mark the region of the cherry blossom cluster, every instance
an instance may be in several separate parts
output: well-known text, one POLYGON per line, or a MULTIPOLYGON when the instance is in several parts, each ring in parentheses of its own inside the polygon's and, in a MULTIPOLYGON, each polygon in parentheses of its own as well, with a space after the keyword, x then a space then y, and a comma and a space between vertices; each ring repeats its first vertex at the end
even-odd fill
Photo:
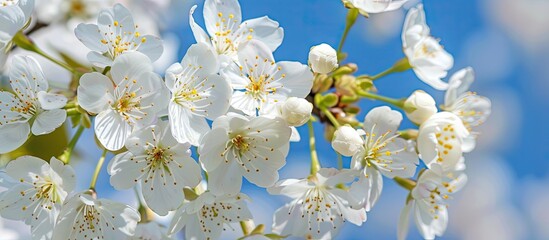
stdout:
POLYGON ((189 47, 182 59, 158 74, 153 65, 166 50, 164 42, 152 32, 137 24, 131 10, 123 4, 111 2, 98 10, 94 0, 53 7, 34 0, 0 0, 0 64, 5 65, 11 88, 0 92, 0 153, 13 154, 34 136, 48 135, 68 121, 77 130, 63 154, 45 160, 29 155, 16 157, 0 170, 0 216, 30 224, 32 239, 175 239, 180 233, 187 239, 219 239, 240 223, 243 239, 282 239, 290 236, 311 239, 333 239, 346 222, 360 226, 366 222, 368 212, 374 208, 382 192, 384 178, 392 179, 409 192, 396 230, 399 239, 406 239, 411 213, 422 237, 432 239, 443 234, 448 224, 447 202, 466 182, 464 154, 473 150, 479 133, 474 131, 490 114, 491 101, 468 90, 475 78, 472 68, 460 69, 445 82, 448 72, 453 66, 453 58, 430 33, 422 5, 409 9, 402 34, 404 57, 387 70, 377 75, 357 75, 358 66, 345 61, 346 55, 342 50, 348 31, 361 16, 399 9, 407 0, 344 0, 342 6, 349 8, 345 32, 337 50, 324 43, 310 48, 308 65, 294 61, 276 61, 272 54, 283 43, 284 31, 277 22, 267 17, 243 20, 238 0, 206 0, 203 8, 204 28, 194 21, 196 5, 189 9, 189 24, 196 43, 189 47), (60 61, 41 50, 32 39, 32 29, 61 21, 78 21, 73 34, 87 49, 86 62, 77 64, 67 55, 60 61), (424 83, 437 90, 446 91, 443 104, 438 107, 434 98, 425 91, 417 90, 407 98, 394 99, 378 94, 374 83, 385 75, 410 70, 424 83), (71 165, 72 151, 85 128, 91 128, 98 146, 103 152, 87 189, 77 189, 76 173, 71 165), (273 195, 284 195, 290 200, 273 213, 271 232, 266 232, 264 224, 255 222, 247 203, 252 200, 242 191, 243 179, 273 195), (305 170, 302 179, 280 179, 279 174, 291 152, 290 142, 305 141, 295 128, 308 126, 311 168, 305 170), (32 52, 64 68, 74 77, 67 92, 52 87, 37 58, 27 54, 15 54, 17 48, 32 52), (99 197, 102 191, 95 186, 103 165, 107 159, 106 170, 112 187, 117 190, 135 189, 139 205, 133 206, 99 197), (321 167, 316 151, 314 125, 324 127, 326 139, 337 153, 351 162, 345 169, 340 158, 338 168, 321 167), (368 109, 363 121, 357 121, 363 99, 376 100, 391 105, 368 109), (152 214, 172 217, 167 227, 157 222, 152 214), (409 129, 400 129, 404 116, 418 127, 409 129), (36 17, 41 24, 32 23, 31 17, 36 17))

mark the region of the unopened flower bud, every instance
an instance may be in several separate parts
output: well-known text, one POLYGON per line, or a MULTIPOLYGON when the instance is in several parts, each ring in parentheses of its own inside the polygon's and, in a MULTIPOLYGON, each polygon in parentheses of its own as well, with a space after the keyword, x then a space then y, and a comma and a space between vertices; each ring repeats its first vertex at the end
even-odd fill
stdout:
POLYGON ((340 93, 346 96, 355 96, 356 80, 355 76, 349 75, 344 75, 337 79, 335 83, 335 87, 338 93, 340 93))
POLYGON ((421 124, 438 111, 437 109, 435 100, 427 93, 421 90, 417 90, 405 101, 404 105, 404 109, 408 118, 413 122, 417 124, 421 124))
POLYGON ((313 106, 310 102, 302 98, 290 97, 285 102, 280 108, 282 118, 285 119, 289 126, 300 126, 306 123, 310 119, 313 106))
POLYGON ((319 74, 315 76, 313 84, 312 91, 314 93, 324 92, 329 90, 331 87, 333 83, 333 78, 328 76, 325 74, 319 74))
POLYGON ((326 74, 331 72, 338 67, 338 63, 337 54, 336 50, 329 45, 324 43, 311 48, 309 54, 309 64, 311 68, 314 72, 319 73, 326 74))
POLYGON ((334 134, 334 137, 332 141, 332 148, 342 155, 347 156, 352 156, 361 148, 364 143, 357 130, 349 126, 342 126, 338 128, 334 134))

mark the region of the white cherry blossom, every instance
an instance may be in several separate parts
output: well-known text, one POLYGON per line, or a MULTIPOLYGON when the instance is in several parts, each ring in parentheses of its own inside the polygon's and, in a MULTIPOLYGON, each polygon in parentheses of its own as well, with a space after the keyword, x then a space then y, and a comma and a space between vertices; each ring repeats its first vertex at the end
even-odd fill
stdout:
POLYGON ((469 130, 485 122, 491 112, 491 103, 489 99, 485 97, 477 95, 475 92, 468 91, 475 78, 473 69, 469 67, 461 70, 452 75, 449 82, 449 87, 445 95, 444 110, 454 113, 462 119, 465 125, 469 130))
POLYGON ((56 226, 53 231, 53 240, 58 240, 99 239, 126 239, 133 235, 137 224, 140 220, 140 215, 136 210, 124 204, 105 199, 97 199, 88 192, 82 192, 72 197, 65 202, 59 214, 56 226))
POLYGON ((36 60, 29 56, 22 56, 18 55, 13 57, 13 61, 9 70, 10 82, 11 87, 14 93, 0 91, 0 143, 0 153, 6 153, 16 149, 25 143, 31 132, 34 135, 42 135, 50 133, 63 124, 66 118, 66 111, 62 109, 65 105, 67 101, 66 97, 48 92, 48 82, 45 77, 40 66, 36 60))
POLYGON ((318 171, 316 175, 311 176, 306 179, 289 179, 283 180, 277 183, 272 187, 268 188, 268 193, 276 195, 284 195, 293 199, 291 202, 280 208, 275 213, 273 223, 273 232, 284 236, 288 235, 300 237, 304 237, 308 239, 332 239, 337 233, 343 223, 347 221, 359 226, 366 221, 366 214, 364 209, 352 209, 350 206, 355 204, 353 199, 349 193, 335 186, 339 184, 343 184, 354 181, 356 172, 349 170, 342 170, 323 168, 318 171))
POLYGON ((26 224, 31 226, 31 231, 32 239, 51 239, 54 226, 62 204, 65 199, 74 189, 76 182, 75 173, 71 166, 65 165, 59 160, 55 158, 51 158, 50 163, 38 158, 30 156, 22 156, 12 161, 7 165, 5 170, 7 176, 14 180, 12 185, 5 191, 0 194, 0 215, 6 218, 16 220, 23 220, 26 224))
POLYGON ((283 29, 279 26, 278 22, 272 20, 266 16, 252 19, 242 22, 242 17, 240 5, 238 0, 206 0, 204 4, 204 8, 203 12, 207 33, 195 22, 193 15, 196 5, 191 8, 189 16, 189 22, 196 41, 199 43, 204 43, 210 46, 219 57, 222 64, 226 64, 232 61, 238 60, 237 55, 241 44, 253 39, 260 40, 266 44, 270 52, 274 52, 281 43, 284 35, 283 29))
POLYGON ((135 24, 132 16, 129 10, 120 4, 115 4, 112 9, 103 10, 99 13, 97 24, 89 24, 81 23, 75 30, 76 37, 92 51, 88 53, 88 60, 96 66, 103 68, 112 65, 114 60, 122 54, 128 52, 140 52, 146 55, 153 62, 161 56, 163 51, 163 46, 160 39, 151 35, 142 35, 139 31, 139 26, 135 24))
POLYGON ((137 182, 141 183, 141 187, 144 199, 148 207, 156 213, 160 215, 165 215, 170 211, 176 210, 184 199, 183 190, 184 187, 195 187, 201 180, 201 172, 200 167, 190 155, 189 143, 182 144, 178 143, 173 137, 169 127, 162 122, 158 125, 154 125, 135 131, 128 139, 125 145, 128 150, 115 156, 110 162, 108 167, 108 171, 111 176, 110 183, 117 189, 127 189, 133 187, 137 182))
POLYGON ((446 52, 435 38, 430 35, 430 29, 426 23, 425 14, 422 3, 415 8, 410 9, 406 17, 402 33, 402 40, 404 52, 417 77, 425 83, 438 90, 444 90, 448 88, 448 84, 440 79, 447 76, 447 71, 453 67, 453 56, 446 52))
POLYGON ((351 7, 358 9, 360 13, 366 16, 371 13, 378 13, 392 11, 400 8, 409 0, 342 0, 343 2, 351 7))
POLYGON ((30 19, 34 10, 35 0, 0 0, 0 68, 4 65, 6 61, 8 52, 11 50, 13 37, 26 26, 30 19))
POLYGON ((402 210, 398 227, 398 240, 404 240, 408 232, 410 214, 412 214, 418 229, 424 239, 434 239, 443 235, 448 225, 448 213, 446 200, 454 193, 458 191, 465 185, 467 178, 465 174, 457 172, 447 172, 441 175, 431 170, 426 170, 419 178, 417 184, 411 193, 411 199, 407 201, 405 208, 402 210))
POLYGON ((216 195, 239 193, 242 183, 242 176, 254 184, 261 187, 270 187, 279 179, 278 170, 285 165, 289 147, 289 141, 291 130, 283 119, 277 117, 271 118, 261 116, 257 117, 247 117, 235 114, 218 117, 213 123, 212 128, 202 139, 198 151, 200 155, 200 161, 204 170, 208 173, 208 180, 209 190, 216 195))
POLYGON ((104 147, 112 151, 121 149, 134 128, 141 128, 151 123, 155 118, 157 113, 167 105, 168 99, 168 92, 161 78, 153 72, 153 68, 148 57, 138 52, 129 52, 121 55, 115 59, 111 71, 111 79, 97 72, 87 73, 81 77, 78 89, 78 99, 80 106, 90 113, 97 114, 94 125, 95 134, 104 147))
POLYGON ((359 180, 351 185, 351 194, 360 201, 358 207, 364 207, 368 212, 374 206, 381 193, 383 185, 383 175, 389 178, 400 177, 411 177, 415 174, 416 166, 419 162, 416 152, 408 151, 408 146, 407 141, 399 137, 398 128, 402 120, 402 114, 387 107, 383 106, 372 109, 366 116, 364 121, 363 128, 365 135, 362 148, 353 155, 351 165, 352 168, 360 171, 359 180))
POLYGON ((201 137, 210 130, 207 120, 212 120, 226 113, 229 107, 229 101, 231 97, 232 90, 227 80, 217 74, 219 66, 215 53, 204 43, 199 43, 191 46, 188 50, 181 63, 176 63, 166 70, 166 84, 172 95, 168 108, 169 114, 169 119, 174 137, 181 143, 188 142, 195 146, 197 146, 201 137))
POLYGON ((433 115, 420 126, 419 133, 417 140, 417 148, 421 158, 428 168, 432 168, 437 164, 442 170, 447 171, 454 168, 459 162, 462 157, 462 153, 472 150, 470 139, 470 134, 459 117, 452 113, 448 112, 440 112, 433 115))
POLYGON ((169 228, 169 234, 173 234, 185 227, 185 239, 219 239, 223 231, 230 227, 229 224, 235 223, 253 218, 244 200, 249 198, 243 194, 217 196, 209 192, 204 192, 195 199, 184 203, 175 213, 169 228))
POLYGON ((305 98, 309 93, 312 87, 313 81, 313 75, 307 66, 297 62, 293 62, 285 61, 276 63, 270 50, 267 45, 260 41, 256 40, 251 40, 240 46, 238 53, 238 61, 241 65, 233 64, 222 70, 222 75, 231 82, 231 84, 235 91, 232 96, 231 103, 232 107, 245 113, 245 114, 253 116, 257 114, 272 114, 276 109, 276 104, 282 102, 291 97, 305 98))

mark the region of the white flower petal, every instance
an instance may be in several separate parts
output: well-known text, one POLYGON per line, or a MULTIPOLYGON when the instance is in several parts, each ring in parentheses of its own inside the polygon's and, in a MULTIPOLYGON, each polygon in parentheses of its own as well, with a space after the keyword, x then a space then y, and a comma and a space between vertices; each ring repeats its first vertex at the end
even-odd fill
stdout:
POLYGON ((42 109, 46 110, 50 110, 63 108, 66 104, 68 100, 64 95, 58 94, 48 93, 44 91, 40 91, 37 96, 40 103, 42 109))
POLYGON ((284 61, 276 63, 281 70, 276 72, 274 79, 280 79, 275 81, 270 85, 282 85, 283 87, 277 89, 277 93, 284 95, 287 97, 293 97, 304 98, 310 93, 313 83, 313 75, 308 66, 297 62, 284 61))
POLYGON ((65 120, 67 115, 65 109, 56 109, 52 110, 48 110, 43 112, 38 115, 33 123, 31 128, 33 135, 42 135, 47 134, 52 132, 63 124, 65 120))
POLYGON ((74 32, 76 36, 85 46, 93 51, 96 51, 102 53, 109 51, 107 45, 102 43, 103 37, 100 32, 98 26, 95 24, 91 24, 81 23, 75 28, 74 32))
POLYGON ((113 64, 113 60, 112 59, 101 54, 102 53, 92 51, 87 54, 87 58, 90 63, 100 68, 107 68, 105 67, 110 66, 113 64))
POLYGON ((119 190, 128 189, 135 186, 137 180, 140 179, 143 174, 144 173, 140 171, 146 167, 146 162, 142 161, 139 163, 133 162, 135 161, 142 160, 142 156, 135 157, 132 153, 128 152, 123 152, 125 153, 118 154, 110 161, 107 170, 109 175, 111 175, 110 179, 110 183, 115 189, 119 190))
POLYGON ((249 36, 253 39, 259 40, 264 43, 274 52, 282 42, 284 35, 283 27, 279 27, 279 23, 273 20, 266 16, 243 21, 236 33, 237 36, 240 36, 240 42, 244 42, 250 39, 249 36))
POLYGON ((455 73, 451 76, 449 82, 449 86, 445 94, 445 100, 444 104, 447 106, 451 106, 457 99, 461 95, 467 92, 470 86, 473 82, 475 78, 474 70, 470 67, 462 69, 455 73))
POLYGON ((0 153, 7 153, 12 151, 16 149, 25 143, 29 136, 30 132, 30 125, 26 122, 21 123, 16 123, 7 125, 3 125, 0 129, 0 142, 3 142, 0 145, 0 153))
POLYGON ((178 142, 183 143, 187 142, 195 146, 199 145, 200 138, 204 136, 210 129, 208 124, 205 118, 194 114, 188 109, 173 102, 170 102, 169 107, 169 113, 172 132, 174 137, 178 142))
POLYGON ((384 106, 380 107, 377 107, 371 110, 368 113, 365 118, 363 128, 365 132, 369 134, 372 133, 376 135, 373 137, 378 137, 389 132, 393 134, 396 134, 401 122, 403 118, 401 113, 390 108, 391 107, 384 106))
POLYGON ((223 160, 221 156, 223 152, 226 145, 227 141, 229 141, 227 130, 223 128, 219 127, 215 127, 205 135, 202 139, 198 149, 198 153, 200 154, 200 161, 204 170, 208 172, 217 169, 223 160))
POLYGON ((107 109, 110 101, 112 101, 112 96, 114 93, 114 88, 113 84, 109 78, 99 73, 93 72, 95 73, 87 73, 82 76, 80 80, 77 94, 78 98, 78 102, 80 106, 86 110, 92 113, 99 113, 107 109))
POLYGON ((153 72, 153 67, 151 61, 147 56, 142 53, 138 52, 129 52, 121 55, 116 58, 112 66, 111 71, 112 78, 115 84, 119 84, 126 78, 133 79, 145 73, 149 73, 153 72))
POLYGON ((399 221, 397 227, 397 239, 400 240, 405 240, 408 234, 409 228, 410 212, 414 205, 414 200, 411 200, 407 202, 405 206, 402 210, 399 217, 399 221))
POLYGON ((207 34, 195 21, 193 15, 197 5, 195 5, 190 9, 189 16, 189 23, 195 39, 198 43, 204 43, 211 44, 210 42, 210 38, 207 34))
POLYGON ((10 84, 15 93, 22 99, 31 102, 33 102, 39 91, 48 91, 48 83, 38 62, 34 57, 17 55, 13 57, 13 58, 11 67, 9 71, 10 80, 11 80, 10 84))
POLYGON ((153 62, 159 59, 162 54, 164 50, 164 48, 163 43, 161 39, 155 36, 150 35, 146 35, 139 38, 142 40, 137 40, 141 42, 141 43, 137 49, 137 51, 138 51, 146 55, 153 62))
POLYGON ((284 195, 293 198, 297 198, 302 196, 304 192, 313 187, 312 185, 309 185, 307 180, 303 179, 286 179, 278 182, 273 186, 272 186, 266 189, 271 195, 284 195))
POLYGON ((121 149, 124 145, 126 140, 132 131, 132 127, 117 113, 112 110, 108 109, 108 110, 103 111, 96 116, 95 123, 94 127, 96 136, 101 143, 105 148, 109 150, 114 151, 121 149))
POLYGON ((215 170, 208 172, 208 187, 211 192, 217 196, 229 194, 235 194, 239 193, 242 185, 242 171, 241 166, 234 160, 227 163, 223 161, 215 170))
POLYGON ((206 28, 210 36, 214 36, 219 30, 218 24, 222 25, 226 24, 231 27, 222 30, 235 30, 240 24, 242 20, 241 8, 239 2, 236 0, 205 0, 203 12, 206 28))

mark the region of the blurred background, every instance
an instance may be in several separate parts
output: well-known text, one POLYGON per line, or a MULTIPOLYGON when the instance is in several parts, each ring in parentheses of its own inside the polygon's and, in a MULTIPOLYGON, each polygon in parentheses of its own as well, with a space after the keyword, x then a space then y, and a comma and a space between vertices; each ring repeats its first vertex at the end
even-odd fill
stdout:
MULTIPOLYGON (((442 239, 549 239, 549 148, 545 139, 549 134, 549 57, 549 1, 541 0, 423 0, 430 31, 455 58, 455 64, 449 75, 469 65, 475 69, 477 79, 470 89, 492 100, 492 114, 488 121, 478 129, 481 133, 475 152, 466 155, 468 183, 449 203, 450 214, 448 230, 442 239)), ((336 48, 344 28, 347 11, 339 0, 240 0, 244 20, 266 15, 279 22, 285 31, 284 41, 274 54, 276 60, 291 60, 306 63, 310 46, 327 43, 336 48)), ((360 16, 350 33, 343 51, 349 53, 347 61, 359 65, 359 74, 377 74, 403 57, 400 35, 406 11, 417 4, 418 0, 411 0, 402 10, 372 15, 367 19, 360 16)), ((166 52, 155 68, 161 74, 172 63, 180 60, 189 46, 195 42, 188 24, 188 11, 193 4, 199 5, 194 18, 203 27, 202 6, 204 1, 171 0, 125 0, 131 6, 138 21, 161 23, 157 30, 166 43, 166 52)), ((361 228, 347 223, 339 235, 339 239, 395 239, 399 214, 408 193, 388 179, 384 180, 384 190, 376 207, 369 213, 367 222, 361 228)), ((444 92, 434 90, 417 79, 412 71, 388 76, 375 82, 380 94, 398 98, 405 97, 417 89, 422 89, 433 95, 442 104, 444 92)), ((265 190, 246 184, 243 191, 253 199, 249 205, 257 223, 264 223, 269 231, 272 222, 272 214, 289 199, 268 195, 265 190)), ((75 161, 81 190, 87 187, 100 152, 93 141, 93 132, 87 129, 77 147, 79 160, 75 161)), ((281 178, 300 178, 308 176, 310 162, 307 138, 292 145, 287 164, 281 171, 281 178)), ((98 184, 99 196, 137 205, 132 190, 118 193, 110 187, 107 172, 103 169, 98 184)), ((51 38, 52 29, 47 34, 37 32, 35 36, 53 49, 71 51, 84 47, 72 36, 51 38)), ((323 138, 323 127, 318 124, 316 130, 320 160, 323 167, 336 167, 337 157, 323 138)), ((20 223, 1 219, 5 232, 1 236, 18 236, 22 239, 28 239, 28 229, 20 223)), ((43 67, 51 81, 68 82, 69 76, 55 66, 43 67)), ((359 120, 373 107, 381 103, 364 100, 359 120)), ((420 239, 413 224, 408 239, 420 239)), ((235 233, 226 235, 226 239, 235 239, 241 235, 237 226, 235 233)), ((60 138, 71 136, 71 128, 67 126, 67 132, 58 132, 60 138)), ((39 152, 49 157, 53 147, 49 146, 39 152)), ((301 136, 307 136, 306 127, 300 127, 301 136)), ((403 128, 414 126, 405 121, 403 128)), ((349 166, 349 159, 344 158, 344 165, 349 166)), ((165 223, 168 218, 159 218, 165 223)))

